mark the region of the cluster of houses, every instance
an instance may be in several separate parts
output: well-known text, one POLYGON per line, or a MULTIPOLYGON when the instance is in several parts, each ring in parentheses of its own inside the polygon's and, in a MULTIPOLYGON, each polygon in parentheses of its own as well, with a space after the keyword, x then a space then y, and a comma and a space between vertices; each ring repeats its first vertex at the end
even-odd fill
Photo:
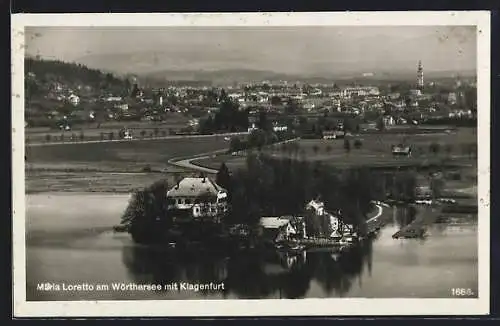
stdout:
MULTIPOLYGON (((277 243, 290 240, 309 239, 314 239, 318 237, 307 230, 307 222, 305 216, 276 216, 274 217, 262 217, 260 220, 260 226, 264 235, 267 239, 277 243)), ((324 203, 318 200, 312 200, 305 205, 306 213, 310 213, 325 221, 329 228, 327 234, 321 237, 333 240, 339 240, 343 239, 347 241, 352 241, 356 236, 353 225, 344 223, 340 211, 334 214, 327 212, 324 207, 324 203)))

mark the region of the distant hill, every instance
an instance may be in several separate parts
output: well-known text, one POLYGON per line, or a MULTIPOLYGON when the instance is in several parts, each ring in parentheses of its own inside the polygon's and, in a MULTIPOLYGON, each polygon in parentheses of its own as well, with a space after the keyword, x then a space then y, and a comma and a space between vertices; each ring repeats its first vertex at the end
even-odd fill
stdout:
MULTIPOLYGON (((360 80, 390 81, 399 80, 411 81, 416 79, 416 64, 401 70, 401 64, 397 65, 390 62, 384 62, 368 67, 361 63, 352 65, 334 64, 316 67, 314 71, 301 73, 289 73, 285 71, 274 71, 268 68, 262 69, 253 61, 240 54, 226 54, 223 58, 217 50, 204 48, 197 51, 187 51, 173 47, 163 49, 159 51, 133 51, 129 53, 100 54, 94 53, 80 57, 77 61, 90 67, 122 75, 135 74, 142 80, 146 79, 159 82, 164 81, 205 81, 217 84, 225 84, 237 82, 272 80, 284 80, 292 82, 299 81, 313 83, 330 83, 340 80, 360 80), (363 76, 365 72, 369 72, 371 74, 363 76)), ((427 71, 424 64, 424 73, 427 78, 436 78, 449 77, 458 73, 450 71, 427 71)), ((475 71, 460 71, 459 75, 475 75, 475 71)))
POLYGON ((45 96, 51 91, 56 83, 67 89, 71 89, 75 91, 84 88, 89 92, 97 94, 103 91, 111 92, 116 91, 122 92, 128 88, 126 80, 117 77, 111 73, 106 73, 97 69, 92 69, 84 65, 75 63, 71 63, 55 60, 49 60, 27 57, 24 62, 25 66, 25 77, 26 95, 32 98, 39 96, 45 96))
POLYGON ((165 70, 144 74, 143 76, 151 79, 162 80, 202 80, 211 81, 215 83, 246 82, 254 81, 273 80, 286 80, 290 81, 295 80, 300 80, 301 76, 276 73, 271 71, 245 69, 225 69, 221 70, 165 70))
MULTIPOLYGON (((353 73, 325 74, 325 76, 303 75, 278 73, 270 71, 245 69, 225 69, 212 71, 202 70, 164 70, 141 75, 141 77, 149 80, 158 82, 173 81, 204 81, 225 84, 237 82, 242 82, 263 81, 267 80, 274 81, 281 80, 290 82, 294 82, 298 81, 312 84, 317 83, 322 83, 327 84, 341 81, 345 83, 355 82, 364 83, 399 82, 397 81, 413 82, 416 78, 416 72, 410 71, 399 71, 375 73, 368 75, 363 75, 363 73, 353 73)), ((443 71, 439 72, 430 72, 425 75, 427 79, 445 79, 454 78, 457 74, 451 71, 443 71)), ((475 71, 460 72, 460 77, 475 77, 475 71)))

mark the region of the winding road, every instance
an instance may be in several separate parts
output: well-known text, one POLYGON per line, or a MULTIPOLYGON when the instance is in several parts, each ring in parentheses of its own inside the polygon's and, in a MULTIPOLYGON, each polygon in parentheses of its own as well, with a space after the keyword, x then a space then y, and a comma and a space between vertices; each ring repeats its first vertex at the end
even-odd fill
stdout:
MULTIPOLYGON (((216 174, 219 170, 204 167, 192 163, 194 160, 207 159, 218 154, 222 154, 227 152, 227 148, 222 150, 212 151, 212 152, 200 154, 186 158, 181 157, 168 160, 168 163, 175 166, 194 170, 206 173, 216 174)), ((272 146, 280 145, 280 144, 292 142, 297 140, 301 138, 295 138, 272 144, 272 146)))

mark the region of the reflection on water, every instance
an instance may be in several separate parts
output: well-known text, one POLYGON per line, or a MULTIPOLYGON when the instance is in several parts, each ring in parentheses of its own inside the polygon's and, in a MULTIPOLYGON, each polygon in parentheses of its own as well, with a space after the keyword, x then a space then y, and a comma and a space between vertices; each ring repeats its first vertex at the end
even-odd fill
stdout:
MULTIPOLYGON (((302 298, 306 296, 310 289, 311 280, 316 280, 329 296, 343 296, 348 293, 351 285, 361 273, 364 267, 371 268, 371 243, 367 242, 363 245, 341 255, 330 251, 304 252, 296 254, 270 251, 266 252, 244 252, 231 256, 226 256, 222 253, 199 252, 195 253, 177 252, 139 247, 124 247, 123 252, 123 261, 129 272, 132 280, 137 283, 169 284, 173 282, 207 283, 211 282, 218 283, 224 282, 225 286, 224 298, 229 294, 234 297, 251 299, 266 298, 302 298)), ((205 295, 211 295, 208 291, 205 295)))
MULTIPOLYGON (((201 251, 195 252, 185 252, 134 245, 128 235, 102 231, 106 224, 112 225, 115 221, 106 220, 108 213, 96 215, 97 211, 81 210, 68 217, 56 210, 42 211, 31 208, 28 213, 27 262, 27 300, 121 299, 231 299, 361 297, 449 297, 451 288, 461 287, 477 289, 477 217, 448 219, 446 223, 436 224, 428 230, 429 236, 424 240, 396 240, 391 237, 401 226, 415 218, 414 213, 400 209, 389 211, 389 223, 382 229, 377 237, 341 254, 327 250, 313 250, 296 254, 270 251, 264 252, 241 252, 234 254, 201 251), (40 282, 78 283, 87 282, 91 284, 121 282, 131 282, 139 284, 160 284, 165 285, 179 282, 224 284, 224 289, 197 291, 107 291, 78 293, 36 290, 40 282), (99 228, 91 228, 82 221, 88 212, 92 226, 99 219, 99 228), (56 231, 52 231, 46 225, 57 225, 56 231), (75 226, 77 218, 80 224, 75 226)), ((123 199, 116 199, 116 207, 120 207, 123 199)))

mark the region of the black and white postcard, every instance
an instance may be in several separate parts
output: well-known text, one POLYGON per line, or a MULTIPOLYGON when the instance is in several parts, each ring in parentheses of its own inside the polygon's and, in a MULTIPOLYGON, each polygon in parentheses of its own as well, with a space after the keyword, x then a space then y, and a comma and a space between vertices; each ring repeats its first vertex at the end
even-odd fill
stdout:
POLYGON ((489 313, 490 45, 490 12, 419 12, 255 13, 193 14, 17 14, 12 16, 13 256, 14 315, 19 317, 120 316, 281 316, 392 315, 473 315, 489 313))

